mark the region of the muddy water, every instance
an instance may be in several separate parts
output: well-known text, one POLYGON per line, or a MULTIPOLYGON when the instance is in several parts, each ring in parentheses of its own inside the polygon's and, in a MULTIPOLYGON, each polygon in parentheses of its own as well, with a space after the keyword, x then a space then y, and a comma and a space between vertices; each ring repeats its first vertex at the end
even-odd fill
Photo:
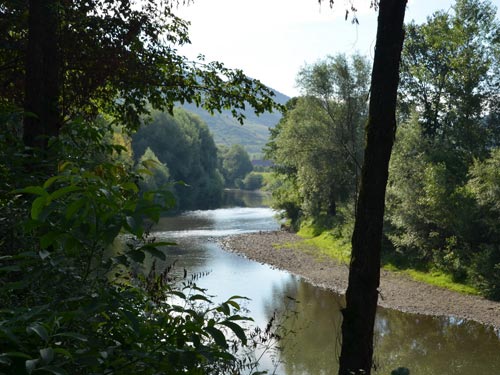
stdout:
MULTIPOLYGON (((280 351, 269 350, 269 354, 277 354, 278 363, 273 362, 270 355, 262 361, 262 366, 283 375, 336 374, 340 335, 340 297, 329 291, 315 287, 292 275, 246 259, 222 250, 215 240, 223 236, 248 232, 277 230, 279 225, 272 210, 262 205, 261 195, 255 193, 245 194, 233 192, 228 205, 246 205, 252 207, 230 207, 207 211, 190 211, 177 217, 163 218, 153 233, 160 239, 177 241, 178 246, 167 248, 168 263, 177 262, 173 272, 182 273, 185 267, 191 273, 205 274, 196 281, 219 301, 234 295, 241 295, 251 298, 245 305, 257 324, 264 327, 274 313, 283 331, 290 333, 279 343, 280 351)), ((448 318, 434 318, 380 309, 376 320, 376 374, 387 374, 399 367, 407 367, 412 375, 467 375, 500 374, 500 338, 498 332, 475 323, 448 318)))

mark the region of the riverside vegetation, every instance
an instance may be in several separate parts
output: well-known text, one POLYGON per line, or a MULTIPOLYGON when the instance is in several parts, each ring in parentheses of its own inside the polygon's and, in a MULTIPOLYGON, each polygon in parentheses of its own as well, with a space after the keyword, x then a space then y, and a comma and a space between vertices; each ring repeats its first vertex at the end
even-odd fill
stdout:
MULTIPOLYGON (((164 210, 216 204, 225 181, 232 186, 257 186, 259 178, 246 177, 246 158, 238 147, 220 150, 221 159, 205 125, 197 118, 173 107, 177 103, 192 103, 213 112, 227 110, 242 124, 244 108, 251 106, 256 113, 281 108, 272 101, 273 92, 261 83, 216 62, 190 61, 176 53, 176 47, 189 43, 187 23, 174 15, 174 2, 165 3, 115 0, 74 2, 64 8, 59 0, 41 1, 3 1, 0 64, 1 184, 0 297, 5 304, 0 311, 0 371, 9 374, 233 373, 254 371, 253 343, 243 329, 249 318, 241 315, 237 296, 217 305, 188 278, 175 286, 167 273, 143 266, 150 257, 164 259, 163 244, 147 236, 148 229, 164 210), (177 156, 155 143, 159 135, 177 139, 177 156), (127 246, 119 254, 109 251, 119 236, 127 239, 127 246), (230 162, 240 156, 240 165, 230 162)), ((499 140, 498 57, 498 23, 493 6, 488 1, 458 0, 452 13, 436 13, 423 25, 408 25, 402 72, 400 125, 387 200, 386 250, 388 259, 399 267, 435 268, 472 285, 490 298, 499 298, 499 140)), ((314 234, 325 229, 339 242, 350 236, 359 181, 369 79, 368 60, 359 56, 334 56, 303 69, 298 78, 305 95, 288 102, 288 113, 273 131, 267 152, 276 165, 277 179, 272 183, 277 206, 285 211, 293 228, 309 222, 314 234)))
MULTIPOLYGON (((458 0, 450 12, 437 12, 420 25, 408 23, 402 57, 401 80, 399 95, 399 122, 389 175, 384 231, 383 262, 388 269, 403 270, 418 279, 470 293, 478 293, 495 300, 500 300, 500 189, 500 101, 496 89, 500 79, 500 25, 495 17, 496 9, 489 1, 458 0)), ((271 133, 271 139, 267 146, 267 157, 275 163, 276 180, 271 184, 276 207, 283 210, 292 228, 335 257, 346 260, 349 256, 363 147, 362 133, 367 117, 366 101, 369 81, 367 60, 360 56, 347 57, 341 55, 328 58, 306 67, 299 73, 297 81, 304 95, 289 102, 286 115, 271 133)))
POLYGON ((253 348, 271 337, 272 331, 249 335, 244 326, 251 318, 243 315, 238 302, 244 297, 235 296, 219 304, 212 303, 209 295, 194 284, 195 277, 188 276, 174 283, 167 271, 156 269, 154 259, 164 259, 166 244, 148 236, 149 227, 166 211, 177 207, 176 198, 183 204, 200 203, 198 195, 213 190, 214 198, 223 185, 213 140, 200 120, 174 108, 175 103, 194 103, 212 112, 227 109, 241 123, 244 119, 243 108, 252 107, 257 114, 281 107, 272 100, 273 92, 258 81, 248 78, 241 71, 227 69, 219 62, 191 61, 177 54, 176 48, 189 42, 186 23, 173 14, 176 2, 154 2, 109 0, 63 3, 57 0, 43 1, 4 1, 0 7, 1 28, 0 39, 0 300, 0 374, 191 374, 256 372, 253 348), (185 155, 198 180, 192 183, 199 191, 183 197, 180 184, 172 186, 171 179, 193 178, 175 162, 166 163, 158 150, 145 147, 134 157, 130 135, 151 120, 151 130, 162 132, 160 124, 175 135, 181 151, 193 150, 185 155), (113 250, 117 238, 127 242, 121 251, 113 250))

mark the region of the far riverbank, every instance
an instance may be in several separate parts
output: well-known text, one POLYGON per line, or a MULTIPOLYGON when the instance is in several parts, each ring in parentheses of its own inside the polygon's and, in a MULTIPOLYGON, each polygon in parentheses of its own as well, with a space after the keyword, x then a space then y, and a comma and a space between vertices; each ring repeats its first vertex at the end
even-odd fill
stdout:
MULTIPOLYGON (((226 250, 240 254, 258 262, 265 263, 300 276, 311 283, 334 291, 343 295, 347 287, 348 275, 348 265, 336 261, 326 257, 317 256, 312 248, 310 251, 299 250, 288 244, 303 240, 295 234, 282 231, 253 233, 226 237, 220 241, 226 250)), ((463 294, 423 283, 412 280, 407 276, 399 273, 382 270, 379 302, 380 306, 406 312, 428 315, 443 316, 451 316, 461 319, 471 320, 500 329, 500 302, 493 302, 477 296, 463 294)))

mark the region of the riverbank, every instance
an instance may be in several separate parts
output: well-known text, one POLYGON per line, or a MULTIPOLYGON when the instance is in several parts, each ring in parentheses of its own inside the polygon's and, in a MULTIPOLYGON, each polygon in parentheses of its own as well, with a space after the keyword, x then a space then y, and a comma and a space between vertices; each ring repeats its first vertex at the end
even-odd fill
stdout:
MULTIPOLYGON (((344 294, 347 287, 348 275, 348 265, 331 259, 325 256, 318 256, 312 247, 292 246, 303 239, 292 233, 282 231, 253 233, 227 237, 220 241, 225 249, 242 255, 259 262, 269 264, 274 267, 288 271, 305 279, 313 284, 332 290, 340 294, 344 294)), ((463 294, 423 283, 412 280, 404 274, 382 270, 381 279, 379 305, 384 307, 412 313, 440 316, 453 316, 457 318, 471 320, 500 329, 500 302, 490 301, 478 296, 463 294)))

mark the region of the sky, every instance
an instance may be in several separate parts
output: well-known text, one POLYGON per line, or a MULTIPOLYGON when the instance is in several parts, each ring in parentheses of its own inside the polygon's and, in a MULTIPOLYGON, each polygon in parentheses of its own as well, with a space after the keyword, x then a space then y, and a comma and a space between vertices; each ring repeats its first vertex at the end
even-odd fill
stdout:
MULTIPOLYGON (((299 70, 306 64, 311 64, 327 56, 342 53, 348 55, 358 52, 372 59, 375 42, 377 13, 369 7, 370 0, 357 0, 359 25, 353 25, 349 19, 345 21, 345 9, 349 7, 346 0, 336 0, 334 9, 330 9, 327 0, 321 5, 315 0, 196 0, 188 6, 181 6, 175 14, 191 22, 190 31, 191 45, 183 47, 178 52, 192 59, 201 54, 205 55, 207 61, 221 61, 228 67, 241 69, 250 77, 259 79, 265 84, 289 96, 295 96, 300 93, 295 84, 295 79, 299 70)), ((409 0, 405 17, 405 21, 415 20, 418 24, 424 22, 427 16, 440 9, 449 10, 454 1, 450 0, 409 0)))

